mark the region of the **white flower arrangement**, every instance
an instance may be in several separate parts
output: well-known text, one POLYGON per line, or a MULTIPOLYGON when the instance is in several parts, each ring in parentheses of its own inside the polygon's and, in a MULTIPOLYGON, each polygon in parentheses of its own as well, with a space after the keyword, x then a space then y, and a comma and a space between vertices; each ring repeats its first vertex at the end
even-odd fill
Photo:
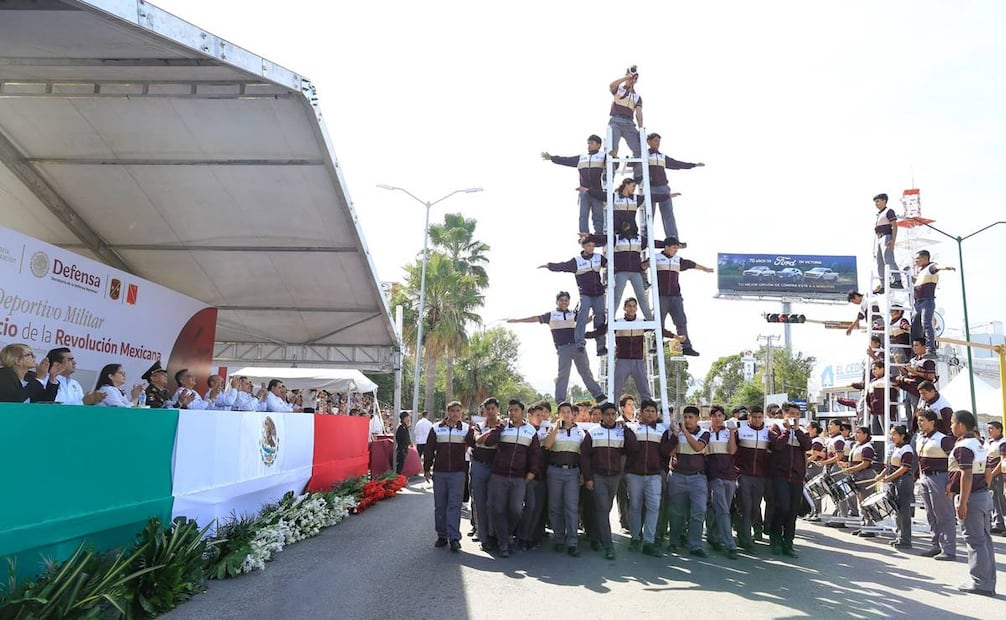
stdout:
POLYGON ((337 496, 333 498, 321 493, 308 493, 291 499, 285 498, 275 505, 267 507, 259 517, 260 525, 255 536, 251 542, 251 551, 245 558, 240 570, 241 574, 264 569, 265 564, 288 545, 319 534, 322 529, 335 525, 348 516, 350 508, 356 505, 357 501, 354 496, 337 496))

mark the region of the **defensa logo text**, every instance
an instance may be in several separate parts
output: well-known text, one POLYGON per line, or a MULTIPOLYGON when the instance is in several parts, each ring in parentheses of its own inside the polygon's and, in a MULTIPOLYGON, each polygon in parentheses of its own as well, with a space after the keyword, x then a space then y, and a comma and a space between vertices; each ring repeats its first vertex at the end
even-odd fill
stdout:
POLYGON ((53 259, 51 271, 53 280, 59 281, 90 292, 98 292, 102 286, 102 280, 101 276, 82 270, 74 263, 66 263, 59 258, 53 259))

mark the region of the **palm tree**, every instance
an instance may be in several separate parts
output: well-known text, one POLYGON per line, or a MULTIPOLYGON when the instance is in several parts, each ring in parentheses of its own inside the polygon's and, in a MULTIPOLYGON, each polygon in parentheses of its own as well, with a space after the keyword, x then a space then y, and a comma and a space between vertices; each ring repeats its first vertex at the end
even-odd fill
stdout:
POLYGON ((456 367, 459 375, 457 398, 468 407, 475 407, 490 396, 499 396, 513 384, 522 382, 523 378, 517 373, 516 363, 519 352, 519 344, 515 333, 503 327, 495 327, 491 329, 476 331, 471 337, 466 352, 458 359, 456 367))
MULTIPOLYGON (((477 295, 481 298, 481 292, 488 287, 488 275, 484 266, 488 261, 488 253, 490 246, 474 238, 477 220, 466 218, 461 213, 447 213, 444 218, 444 223, 432 225, 429 232, 433 246, 444 253, 451 261, 456 272, 469 280, 477 295)), ((467 333, 455 331, 444 343, 443 357, 445 361, 445 389, 447 400, 453 400, 453 382, 454 359, 463 354, 467 345, 467 333)), ((476 317, 475 322, 480 324, 480 318, 476 317)))

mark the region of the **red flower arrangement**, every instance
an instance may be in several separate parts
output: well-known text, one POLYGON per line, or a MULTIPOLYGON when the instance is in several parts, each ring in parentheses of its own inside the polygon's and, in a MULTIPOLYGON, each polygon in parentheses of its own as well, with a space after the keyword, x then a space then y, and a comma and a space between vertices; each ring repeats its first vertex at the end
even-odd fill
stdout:
POLYGON ((363 486, 358 503, 354 508, 353 512, 358 513, 372 506, 378 502, 392 497, 408 484, 405 475, 399 475, 395 477, 369 481, 363 486))

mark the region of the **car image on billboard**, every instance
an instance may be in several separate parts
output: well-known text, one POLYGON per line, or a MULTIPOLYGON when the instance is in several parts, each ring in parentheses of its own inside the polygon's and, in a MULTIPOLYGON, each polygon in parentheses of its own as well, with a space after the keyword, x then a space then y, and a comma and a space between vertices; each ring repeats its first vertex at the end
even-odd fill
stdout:
POLYGON ((805 297, 845 302, 848 291, 857 288, 858 279, 856 256, 791 255, 773 254, 739 254, 719 253, 718 258, 718 287, 720 296, 805 297))

